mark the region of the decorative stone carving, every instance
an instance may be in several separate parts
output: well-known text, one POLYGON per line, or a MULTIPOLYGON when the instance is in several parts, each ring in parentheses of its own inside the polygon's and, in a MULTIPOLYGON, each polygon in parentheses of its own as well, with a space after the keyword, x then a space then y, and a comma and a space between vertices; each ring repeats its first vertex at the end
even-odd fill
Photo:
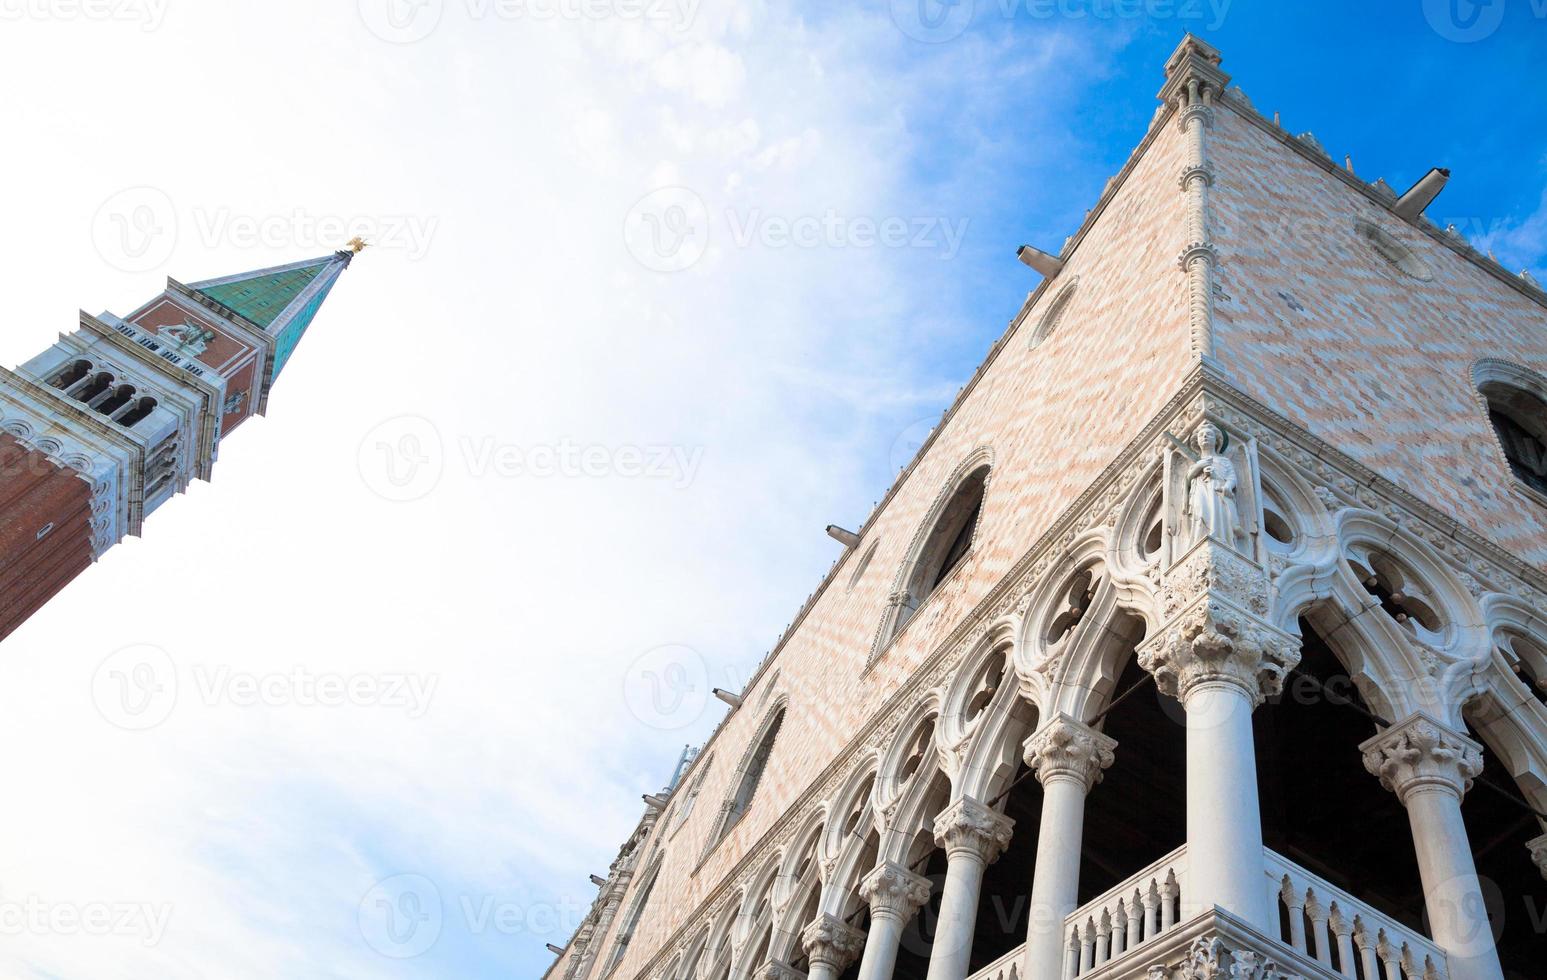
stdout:
POLYGON ((834 975, 841 974, 862 952, 866 937, 865 933, 830 914, 823 914, 804 928, 801 935, 801 943, 813 966, 822 965, 829 967, 834 975))
POLYGON ((1467 736, 1457 733, 1425 713, 1419 711, 1361 744, 1366 770, 1379 778, 1383 787, 1396 793, 1405 804, 1410 794, 1436 787, 1449 791, 1459 799, 1470 789, 1473 779, 1482 771, 1482 747, 1467 736))
POLYGON ((1284 973, 1274 961, 1260 954, 1246 950, 1232 950, 1220 939, 1216 937, 1195 939, 1181 963, 1173 967, 1157 965, 1148 968, 1145 980, 1306 980, 1302 975, 1284 973))
POLYGON ((756 977, 760 980, 807 980, 808 975, 795 969, 782 961, 770 959, 757 969, 756 977))
POLYGON ((1200 683, 1224 681, 1242 688, 1255 705, 1281 691, 1284 677, 1300 661, 1299 640, 1256 619, 1224 600, 1206 592, 1201 600, 1194 603, 1155 636, 1143 642, 1138 649, 1139 664, 1154 675, 1160 690, 1185 702, 1190 691, 1200 683))
POLYGON ((1533 861, 1546 880, 1547 878, 1547 833, 1527 842, 1527 847, 1533 861))
POLYGON ((930 897, 932 886, 930 880, 894 862, 887 862, 878 866, 863 878, 859 887, 859 893, 869 906, 872 919, 891 918, 906 923, 930 897))
POLYGON ((1025 743, 1025 761, 1034 770, 1039 781, 1046 785, 1053 779, 1068 778, 1080 781, 1087 792, 1097 782, 1101 780, 1104 770, 1113 764, 1117 741, 1065 714, 1059 714, 1036 731, 1025 743))
POLYGON ((992 864, 1008 845, 1012 835, 1014 821, 978 801, 964 797, 952 804, 937 816, 934 823, 934 835, 937 845, 946 850, 951 859, 963 853, 975 856, 985 864, 992 864))

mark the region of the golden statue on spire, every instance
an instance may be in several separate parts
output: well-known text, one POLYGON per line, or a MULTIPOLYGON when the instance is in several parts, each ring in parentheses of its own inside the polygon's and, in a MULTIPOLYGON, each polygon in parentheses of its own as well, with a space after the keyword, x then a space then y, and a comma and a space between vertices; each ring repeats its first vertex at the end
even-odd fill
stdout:
POLYGON ((357 235, 345 244, 354 254, 358 254, 364 250, 369 244, 361 237, 357 235))

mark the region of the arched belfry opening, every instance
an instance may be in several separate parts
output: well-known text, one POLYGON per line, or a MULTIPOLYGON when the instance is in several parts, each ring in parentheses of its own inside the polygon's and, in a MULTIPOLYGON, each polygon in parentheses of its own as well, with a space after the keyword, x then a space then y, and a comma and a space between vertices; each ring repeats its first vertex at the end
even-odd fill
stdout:
MULTIPOLYGON (((1359 692, 1348 669, 1310 621, 1302 618, 1299 625, 1303 640, 1301 661, 1285 680, 1282 692, 1259 707, 1253 716, 1259 795, 1265 846, 1408 927, 1423 930, 1424 896, 1413 848, 1409 819, 1399 799, 1366 770, 1360 745, 1378 732, 1376 716, 1359 692)), ((1290 928, 1288 905, 1279 903, 1280 927, 1290 928)))

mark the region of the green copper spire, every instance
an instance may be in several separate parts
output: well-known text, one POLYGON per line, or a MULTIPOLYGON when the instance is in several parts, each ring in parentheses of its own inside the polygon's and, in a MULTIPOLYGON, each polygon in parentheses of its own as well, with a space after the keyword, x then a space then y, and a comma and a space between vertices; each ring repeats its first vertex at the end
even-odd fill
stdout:
POLYGON ((365 244, 357 239, 348 248, 327 256, 191 284, 191 288, 262 329, 275 340, 271 380, 279 374, 340 275, 365 244))

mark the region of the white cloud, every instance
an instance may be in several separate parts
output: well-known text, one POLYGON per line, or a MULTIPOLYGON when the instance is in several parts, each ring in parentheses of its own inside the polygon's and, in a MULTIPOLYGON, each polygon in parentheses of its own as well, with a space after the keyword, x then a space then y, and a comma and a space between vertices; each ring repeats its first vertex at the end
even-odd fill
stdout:
POLYGON ((431 875, 445 898, 583 906, 587 871, 600 872, 685 743, 703 738, 717 717, 712 705, 680 729, 653 729, 629 714, 621 692, 629 663, 652 646, 678 642, 701 652, 721 687, 743 679, 835 555, 820 526, 861 516, 895 470, 890 447, 910 422, 938 412, 961 379, 938 377, 937 353, 965 331, 953 284, 962 267, 910 250, 736 246, 728 218, 960 216, 997 171, 1021 164, 1004 149, 967 152, 925 180, 910 169, 940 146, 916 105, 952 105, 950 128, 969 131, 999 109, 981 95, 1004 78, 1056 88, 1053 31, 1021 50, 970 39, 922 55, 877 11, 823 10, 815 21, 762 2, 702 4, 690 25, 469 20, 468 7, 449 3, 439 30, 416 45, 383 44, 362 26, 353 7, 285 2, 254 8, 176 7, 157 33, 103 25, 26 25, 0 37, 0 102, 16 119, 6 177, 18 194, 0 258, 29 288, 14 295, 4 360, 20 363, 71 325, 72 303, 126 313, 167 273, 185 281, 297 258, 288 251, 200 241, 186 230, 157 274, 123 274, 100 262, 84 233, 100 200, 139 182, 163 188, 182 212, 412 214, 439 220, 422 261, 390 251, 365 252, 340 285, 274 391, 269 413, 224 444, 214 482, 179 498, 5 643, 0 660, 0 736, 10 745, 0 899, 36 894, 56 903, 170 903, 173 915, 161 941, 31 932, 0 942, 0 971, 12 976, 183 977, 534 975, 563 929, 502 935, 450 921, 429 953, 403 961, 376 955, 357 926, 358 905, 382 875, 431 875), (344 677, 409 673, 439 684, 425 718, 386 706, 247 705, 198 697, 193 671, 223 668, 261 677, 297 667, 344 677), (703 453, 691 484, 633 476, 516 478, 477 473, 458 447, 463 439, 532 449, 662 447, 703 453), (179 666, 180 698, 166 723, 148 732, 123 732, 104 721, 90 699, 92 672, 110 652, 135 641, 164 647, 179 666), (387 418, 428 418, 442 437, 444 473, 434 491, 408 504, 382 500, 361 475, 362 439, 387 418), (642 196, 670 184, 696 193, 709 217, 706 254, 684 272, 654 273, 628 252, 623 219, 642 196))

